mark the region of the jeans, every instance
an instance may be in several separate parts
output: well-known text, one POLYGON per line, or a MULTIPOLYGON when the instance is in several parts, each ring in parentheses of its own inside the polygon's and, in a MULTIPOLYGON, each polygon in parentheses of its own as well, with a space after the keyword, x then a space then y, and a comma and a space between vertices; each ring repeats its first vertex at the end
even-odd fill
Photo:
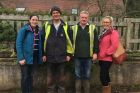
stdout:
POLYGON ((104 61, 99 60, 100 72, 100 80, 103 86, 108 86, 110 81, 109 70, 112 64, 112 62, 104 61))
POLYGON ((90 79, 91 69, 92 62, 91 58, 76 58, 74 59, 75 65, 75 73, 76 79, 90 80, 88 79, 90 79))
POLYGON ((33 73, 33 69, 32 65, 25 65, 27 64, 21 66, 21 85, 22 93, 32 93, 32 89, 33 79, 33 75, 32 71, 33 73))
POLYGON ((48 62, 47 65, 47 93, 54 93, 58 92, 59 93, 65 93, 65 67, 66 63, 65 62, 59 63, 54 63, 48 62))

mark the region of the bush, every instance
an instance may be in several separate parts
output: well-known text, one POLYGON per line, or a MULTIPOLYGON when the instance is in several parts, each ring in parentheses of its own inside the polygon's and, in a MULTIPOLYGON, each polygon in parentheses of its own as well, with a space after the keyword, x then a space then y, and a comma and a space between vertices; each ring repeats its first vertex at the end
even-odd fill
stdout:
POLYGON ((15 41, 16 33, 14 30, 14 28, 10 25, 8 21, 3 23, 4 22, 0 21, 0 42, 10 42, 15 41))

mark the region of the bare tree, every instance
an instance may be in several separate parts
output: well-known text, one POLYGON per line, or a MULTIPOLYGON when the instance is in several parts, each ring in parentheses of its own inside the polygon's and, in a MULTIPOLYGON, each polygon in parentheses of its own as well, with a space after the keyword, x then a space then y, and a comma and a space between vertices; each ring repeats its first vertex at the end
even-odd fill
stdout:
POLYGON ((139 17, 140 15, 140 7, 139 9, 140 5, 140 0, 122 0, 124 1, 125 9, 124 15, 126 16, 133 17, 139 17))
POLYGON ((93 6, 96 1, 97 0, 87 0, 88 5, 86 10, 89 10, 90 7, 93 6))
POLYGON ((102 16, 109 15, 118 16, 122 15, 123 11, 125 11, 126 13, 127 0, 123 0, 123 3, 126 4, 122 6, 120 5, 116 5, 114 2, 114 0, 81 0, 88 3, 88 5, 86 9, 87 10, 92 9, 93 6, 96 5, 98 6, 97 10, 98 8, 98 13, 96 13, 100 16, 102 16), (123 6, 125 6, 125 10, 124 7, 123 6))
POLYGON ((126 16, 127 15, 126 10, 127 12, 127 8, 128 0, 122 0, 123 2, 124 7, 123 10, 123 16, 126 16))
POLYGON ((99 8, 100 16, 103 16, 107 8, 107 1, 109 0, 97 0, 97 3, 99 8))
POLYGON ((88 4, 87 9, 85 10, 89 10, 94 4, 95 6, 95 2, 97 4, 99 11, 100 16, 103 16, 105 11, 107 7, 106 4, 107 4, 107 0, 87 0, 88 4))

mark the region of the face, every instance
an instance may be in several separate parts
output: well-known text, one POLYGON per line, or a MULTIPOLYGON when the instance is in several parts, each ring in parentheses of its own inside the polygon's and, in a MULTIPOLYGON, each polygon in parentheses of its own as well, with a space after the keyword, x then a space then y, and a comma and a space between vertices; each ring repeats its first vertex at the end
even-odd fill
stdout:
POLYGON ((36 27, 38 24, 38 20, 39 20, 37 16, 32 16, 32 17, 29 21, 31 26, 34 27, 36 27))
POLYGON ((60 20, 60 15, 61 15, 58 11, 54 11, 53 10, 52 15, 53 20, 60 20))
POLYGON ((89 18, 88 14, 82 13, 80 15, 80 24, 82 25, 86 25, 88 22, 88 16, 89 18))
POLYGON ((104 29, 108 29, 112 26, 111 21, 109 18, 104 18, 102 22, 102 25, 104 29))

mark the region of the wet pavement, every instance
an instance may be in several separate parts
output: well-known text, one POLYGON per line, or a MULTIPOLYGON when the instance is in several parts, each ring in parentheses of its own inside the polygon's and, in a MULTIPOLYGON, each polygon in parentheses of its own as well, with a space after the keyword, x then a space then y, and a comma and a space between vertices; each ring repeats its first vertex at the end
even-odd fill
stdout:
MULTIPOLYGON (((20 93, 22 92, 15 90, 11 90, 13 91, 0 91, 0 93, 20 93)), ((114 93, 140 93, 140 92, 123 92, 117 91, 119 92, 111 92, 114 93)), ((46 93, 48 92, 40 91, 35 91, 32 93, 46 93)), ((73 91, 68 91, 65 93, 76 93, 73 91)), ((102 93, 100 92, 96 92, 98 91, 94 92, 96 91, 90 93, 102 93)))
MULTIPOLYGON (((140 89, 137 89, 137 90, 133 88, 133 90, 125 90, 127 89, 120 90, 120 87, 119 89, 117 88, 112 88, 112 92, 111 93, 140 93, 140 89), (135 91, 136 92, 134 92, 134 91, 135 91)), ((2 91, 0 91, 0 93, 21 93, 21 91, 19 88, 18 90, 16 89, 12 90, 2 91)), ((100 87, 95 87, 97 88, 93 88, 89 91, 91 91, 91 93, 102 93, 102 88, 100 87)), ((34 89, 33 93, 47 93, 45 89, 34 89)), ((66 93, 75 93, 75 90, 73 88, 69 88, 69 90, 68 88, 66 93)))

